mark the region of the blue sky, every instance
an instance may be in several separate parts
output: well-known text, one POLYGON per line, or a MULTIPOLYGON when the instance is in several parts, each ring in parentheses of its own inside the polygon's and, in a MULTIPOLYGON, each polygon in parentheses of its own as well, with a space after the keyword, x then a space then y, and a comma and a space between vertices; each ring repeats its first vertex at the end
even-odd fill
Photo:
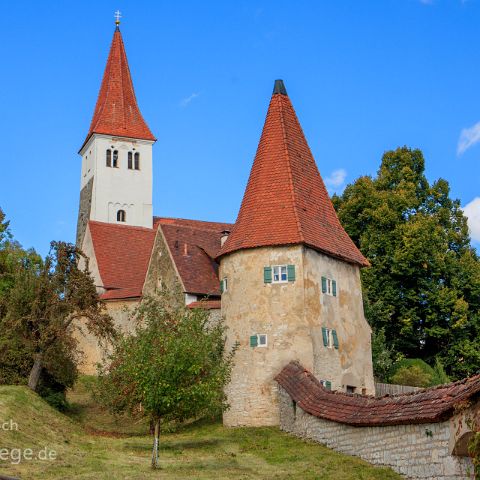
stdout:
POLYGON ((108 0, 97 1, 3 2, 0 18, 0 55, 3 65, 0 81, 0 129, 3 134, 0 185, 0 206, 11 221, 13 233, 22 244, 46 254, 51 239, 74 240, 79 195, 80 158, 77 154, 89 127, 114 28, 113 12, 119 8, 123 15, 121 26, 140 109, 158 140, 154 148, 154 211, 156 215, 223 221, 235 221, 262 128, 275 78, 283 78, 320 170, 331 191, 340 190, 360 175, 376 173, 383 152, 403 145, 420 148, 425 153, 428 179, 445 178, 450 182, 452 194, 468 207, 474 237, 480 242, 480 0, 441 0, 243 1, 185 2, 108 0))

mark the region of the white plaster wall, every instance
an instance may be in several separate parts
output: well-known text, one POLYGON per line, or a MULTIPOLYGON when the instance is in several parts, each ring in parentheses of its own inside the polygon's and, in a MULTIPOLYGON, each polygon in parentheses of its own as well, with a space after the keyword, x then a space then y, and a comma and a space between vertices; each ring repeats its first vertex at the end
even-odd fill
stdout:
POLYGON ((116 223, 116 213, 118 209, 124 209, 127 214, 124 224, 152 228, 153 224, 152 195, 153 172, 152 163, 152 141, 140 140, 94 134, 80 153, 82 157, 82 165, 81 188, 83 188, 93 175, 95 179, 92 198, 92 205, 90 219, 102 222, 116 223), (128 170, 127 165, 127 156, 129 151, 140 153, 140 170, 128 170), (118 168, 106 167, 106 149, 119 150, 118 168))

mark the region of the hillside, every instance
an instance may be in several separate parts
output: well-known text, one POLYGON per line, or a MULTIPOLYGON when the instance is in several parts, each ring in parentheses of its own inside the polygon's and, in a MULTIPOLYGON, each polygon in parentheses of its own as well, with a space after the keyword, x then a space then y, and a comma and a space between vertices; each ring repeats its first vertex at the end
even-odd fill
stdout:
POLYGON ((229 479, 324 479, 347 480, 375 479, 384 480, 401 478, 390 470, 375 468, 358 459, 341 455, 316 444, 304 442, 286 435, 275 428, 249 428, 225 429, 219 424, 192 425, 177 432, 163 435, 161 449, 162 470, 154 472, 149 469, 151 439, 141 434, 146 426, 123 421, 120 425, 94 404, 86 391, 89 383, 84 381, 69 398, 75 402, 73 419, 59 413, 51 408, 41 399, 24 387, 0 387, 0 428, 6 421, 9 429, 0 429, 0 449, 9 449, 9 461, 0 461, 0 474, 19 477, 23 480, 36 479, 130 479, 229 479), (34 458, 17 464, 17 450, 31 449, 34 458), (102 432, 94 435, 95 417, 102 432), (56 453, 56 459, 44 459, 52 452, 56 453), (36 458, 41 452, 42 460, 36 458), (112 432, 108 437, 106 431, 112 432))

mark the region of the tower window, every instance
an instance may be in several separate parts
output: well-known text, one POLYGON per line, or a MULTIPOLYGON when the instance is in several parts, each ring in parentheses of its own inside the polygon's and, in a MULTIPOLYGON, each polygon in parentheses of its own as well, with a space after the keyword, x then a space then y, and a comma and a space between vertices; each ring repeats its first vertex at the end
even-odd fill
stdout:
POLYGON ((128 169, 132 169, 133 167, 133 156, 132 152, 128 152, 128 169))
POLYGON ((114 168, 118 168, 118 150, 114 150, 113 153, 113 160, 112 165, 114 168))
POLYGON ((117 213, 117 221, 120 222, 125 222, 126 220, 126 212, 123 210, 118 210, 117 213))
POLYGON ((107 149, 106 152, 106 165, 107 167, 111 167, 112 165, 112 151, 109 149, 107 149))
POLYGON ((337 285, 336 281, 330 278, 324 277, 321 278, 322 284, 322 293, 323 293, 330 296, 337 296, 337 285))
POLYGON ((134 169, 136 170, 140 170, 140 153, 138 152, 136 152, 134 156, 134 169))

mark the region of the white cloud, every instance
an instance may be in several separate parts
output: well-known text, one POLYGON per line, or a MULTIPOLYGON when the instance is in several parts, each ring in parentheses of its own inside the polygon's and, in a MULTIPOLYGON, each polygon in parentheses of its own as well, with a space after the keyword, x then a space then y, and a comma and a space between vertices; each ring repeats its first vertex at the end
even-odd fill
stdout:
POLYGON ((329 190, 341 190, 344 185, 345 180, 347 175, 346 169, 337 169, 332 172, 329 176, 325 178, 325 184, 329 190))
POLYGON ((183 98, 180 102, 180 106, 184 108, 188 106, 192 101, 200 95, 201 94, 197 93, 194 92, 189 96, 185 98, 183 98))
POLYGON ((480 197, 476 197, 469 203, 462 208, 468 220, 468 224, 471 238, 476 242, 480 242, 480 197))
POLYGON ((479 122, 469 128, 466 128, 461 131, 458 143, 457 150, 457 155, 461 155, 467 150, 473 146, 480 141, 480 122, 479 122))

